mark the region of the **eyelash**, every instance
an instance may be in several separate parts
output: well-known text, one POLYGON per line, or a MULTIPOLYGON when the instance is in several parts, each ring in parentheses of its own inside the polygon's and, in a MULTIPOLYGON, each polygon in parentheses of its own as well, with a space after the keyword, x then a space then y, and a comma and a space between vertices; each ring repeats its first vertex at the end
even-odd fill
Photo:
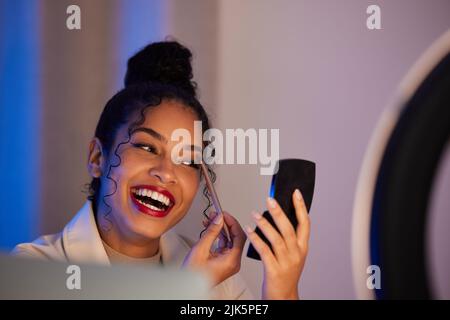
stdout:
MULTIPOLYGON (((136 143, 132 143, 133 146, 137 148, 139 148, 145 151, 152 153, 156 155, 157 153, 157 151, 155 147, 151 145, 147 144, 136 143), (151 151, 149 150, 150 148, 151 150, 151 151)), ((182 162, 183 165, 191 167, 197 170, 201 169, 200 168, 200 165, 193 162, 193 160, 190 160, 192 161, 188 164, 185 163, 187 162, 182 162)))
POLYGON ((155 154, 157 154, 156 149, 154 146, 147 144, 136 143, 132 144, 134 147, 139 148, 145 151, 155 154), (150 150, 152 151, 148 150, 148 149, 152 149, 150 150), (149 148, 147 149, 145 148, 149 148))
POLYGON ((191 160, 190 164, 188 164, 182 163, 197 170, 200 170, 200 165, 195 163, 192 161, 191 160))

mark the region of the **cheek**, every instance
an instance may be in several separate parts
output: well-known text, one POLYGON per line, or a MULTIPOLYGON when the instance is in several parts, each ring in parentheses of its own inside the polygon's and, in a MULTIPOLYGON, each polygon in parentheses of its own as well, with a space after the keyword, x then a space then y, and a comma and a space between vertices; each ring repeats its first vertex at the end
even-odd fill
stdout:
MULTIPOLYGON (((104 181, 108 184, 111 191, 117 187, 117 194, 123 196, 128 196, 128 189, 130 180, 140 172, 146 169, 146 163, 138 157, 134 156, 130 153, 125 152, 120 155, 120 159, 116 157, 109 163, 104 176, 104 181), (108 171, 109 175, 110 178, 108 178, 108 171)), ((147 164, 148 167, 148 161, 147 164)))
POLYGON ((193 200, 197 192, 199 186, 200 180, 199 172, 197 171, 192 170, 192 172, 183 172, 179 173, 178 178, 183 194, 183 202, 190 204, 193 200))
POLYGON ((117 173, 124 182, 128 179, 136 175, 137 174, 148 170, 148 168, 152 166, 152 161, 140 154, 130 149, 123 152, 120 156, 120 160, 116 158, 118 160, 113 163, 113 168, 112 170, 117 172, 117 173))

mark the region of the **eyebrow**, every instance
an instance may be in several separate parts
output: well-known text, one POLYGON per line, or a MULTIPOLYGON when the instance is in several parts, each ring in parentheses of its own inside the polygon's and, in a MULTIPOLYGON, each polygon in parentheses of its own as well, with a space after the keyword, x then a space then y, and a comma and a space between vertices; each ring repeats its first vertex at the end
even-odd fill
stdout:
MULTIPOLYGON (((167 143, 167 139, 162 135, 156 131, 150 128, 144 127, 138 127, 131 132, 131 136, 132 135, 138 132, 142 132, 146 133, 160 141, 164 143, 167 143)), ((182 147, 184 148, 182 149, 190 149, 191 151, 195 151, 202 152, 202 148, 196 145, 186 145, 182 147)))
POLYGON ((132 135, 138 132, 143 132, 148 134, 160 141, 166 143, 167 143, 167 139, 162 135, 154 130, 150 128, 142 127, 138 127, 131 132, 131 136, 132 135))

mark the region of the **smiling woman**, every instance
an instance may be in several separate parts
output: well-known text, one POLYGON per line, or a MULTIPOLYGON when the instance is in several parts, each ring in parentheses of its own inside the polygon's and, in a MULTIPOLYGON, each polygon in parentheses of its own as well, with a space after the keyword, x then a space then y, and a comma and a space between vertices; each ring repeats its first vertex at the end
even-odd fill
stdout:
POLYGON ((170 156, 176 142, 169 140, 173 131, 182 128, 193 134, 195 121, 201 121, 204 130, 210 128, 208 117, 203 107, 196 97, 196 84, 192 81, 191 52, 177 42, 152 43, 129 59, 124 88, 108 101, 100 117, 94 136, 89 145, 88 172, 92 178, 87 202, 60 234, 42 236, 32 243, 19 244, 13 251, 15 255, 71 262, 97 263, 107 265, 119 263, 135 263, 153 265, 176 265, 183 268, 193 268, 203 270, 210 279, 213 286, 212 297, 225 299, 252 298, 251 294, 238 274, 246 236, 236 219, 226 213, 208 226, 205 235, 195 243, 178 235, 172 229, 187 213, 200 186, 202 176, 198 164, 194 164, 194 158, 199 156, 206 144, 186 146, 194 152, 183 152, 182 160, 174 164, 170 156), (214 244, 225 222, 232 232, 234 247, 225 250, 214 244))
POLYGON ((193 122, 199 118, 184 103, 174 100, 163 99, 156 107, 148 106, 141 110, 136 117, 140 123, 119 125, 114 142, 111 146, 105 146, 102 139, 103 133, 98 131, 91 143, 88 169, 93 179, 91 197, 98 211, 96 216, 102 238, 115 247, 120 247, 122 252, 132 257, 144 257, 154 255, 159 247, 159 237, 179 222, 187 212, 194 198, 200 183, 200 171, 184 162, 177 165, 171 161, 171 152, 173 145, 166 137, 175 129, 181 127, 193 130, 193 122), (165 204, 166 198, 170 203, 165 204))
MULTIPOLYGON (((185 217, 200 186, 203 172, 214 177, 212 170, 199 169, 198 161, 209 141, 187 141, 177 161, 173 161, 172 154, 179 141, 171 140, 172 132, 181 129, 194 136, 196 122, 201 121, 203 133, 210 128, 208 117, 203 107, 196 97, 196 84, 192 81, 191 52, 176 42, 161 42, 148 45, 129 60, 124 89, 115 94, 107 103, 100 117, 94 136, 89 144, 88 171, 92 179, 90 184, 88 201, 61 233, 43 236, 32 243, 19 244, 14 251, 16 255, 71 262, 107 264, 128 263, 150 265, 174 265, 203 272, 211 280, 211 297, 218 299, 252 299, 252 295, 238 274, 246 235, 237 220, 227 212, 211 215, 204 223, 205 231, 197 242, 190 241, 175 233, 173 227, 185 217)), ((247 234, 255 249, 261 256, 264 267, 262 299, 298 299, 298 284, 306 259, 309 236, 309 220, 305 203, 300 193, 297 189, 292 198, 299 224, 296 231, 276 201, 270 198, 267 203, 269 212, 276 224, 277 230, 260 214, 254 213, 255 222, 272 244, 273 251, 251 228, 247 228, 247 234)))

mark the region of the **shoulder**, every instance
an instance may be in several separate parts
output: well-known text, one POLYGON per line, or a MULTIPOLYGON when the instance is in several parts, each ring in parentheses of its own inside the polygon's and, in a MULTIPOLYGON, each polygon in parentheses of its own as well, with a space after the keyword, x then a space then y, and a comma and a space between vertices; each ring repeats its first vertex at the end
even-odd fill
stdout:
POLYGON ((64 251, 61 233, 46 235, 42 236, 32 242, 28 243, 23 243, 19 244, 11 251, 11 255, 27 258, 35 258, 45 260, 65 261, 66 257, 64 251))
POLYGON ((63 261, 69 261, 69 255, 67 251, 79 234, 83 234, 90 231, 89 227, 92 222, 90 222, 90 203, 87 202, 63 229, 61 232, 53 234, 44 235, 40 237, 32 242, 19 244, 12 250, 11 254, 20 257, 35 258, 44 260, 63 261))

